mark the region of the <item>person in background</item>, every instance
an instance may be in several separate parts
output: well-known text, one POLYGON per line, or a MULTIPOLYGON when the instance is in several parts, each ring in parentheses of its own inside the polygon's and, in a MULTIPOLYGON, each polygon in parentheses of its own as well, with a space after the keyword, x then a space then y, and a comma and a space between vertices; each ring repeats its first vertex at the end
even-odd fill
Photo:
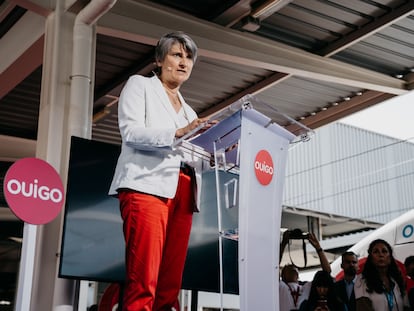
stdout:
POLYGON ((198 175, 202 166, 198 158, 184 152, 179 148, 172 148, 175 140, 204 125, 209 126, 206 119, 198 118, 195 112, 185 101, 180 92, 180 88, 190 77, 197 54, 197 46, 189 36, 182 32, 172 32, 161 37, 155 49, 156 73, 153 77, 145 77, 138 75, 130 76, 119 97, 118 117, 122 146, 109 193, 119 198, 126 249, 126 279, 122 302, 124 311, 179 310, 178 296, 180 288, 192 222, 193 211, 196 211, 194 167, 198 175))
POLYGON ((406 288, 410 306, 413 311, 414 309, 414 256, 409 256, 405 259, 404 264, 405 268, 407 277, 406 282, 406 288))
POLYGON ((297 267, 293 264, 289 264, 284 266, 281 272, 281 280, 279 283, 279 310, 282 311, 298 310, 299 307, 302 302, 307 296, 311 286, 304 283, 299 282, 299 272, 297 267))
POLYGON ((354 285, 357 273, 359 268, 358 263, 358 256, 354 252, 348 251, 343 253, 341 257, 341 268, 343 269, 344 275, 343 279, 335 282, 335 289, 336 295, 341 302, 345 304, 348 311, 355 311, 356 309, 355 300, 354 285))
POLYGON ((317 272, 314 276, 308 298, 303 301, 300 306, 299 311, 343 311, 347 310, 345 304, 339 301, 336 295, 334 281, 329 272, 321 270, 317 272))
MULTIPOLYGON (((285 311, 298 310, 302 302, 308 297, 311 286, 311 282, 307 282, 303 283, 299 281, 299 272, 297 267, 293 264, 288 264, 283 267, 281 271, 281 279, 279 283, 279 311, 285 311)), ((314 233, 309 233, 308 240, 315 249, 317 253, 323 270, 330 274, 331 270, 329 262, 314 233)), ((281 261, 285 247, 289 241, 289 231, 284 231, 280 249, 281 250, 280 257, 281 261)))
POLYGON ((90 306, 87 311, 98 311, 98 305, 96 304, 94 304, 90 306))
POLYGON ((413 256, 409 256, 405 258, 404 264, 406 271, 407 276, 413 280, 414 280, 414 254, 413 256))
POLYGON ((356 301, 356 311, 403 311, 405 307, 408 307, 408 300, 406 300, 404 278, 393 256, 393 250, 389 243, 381 239, 376 239, 370 243, 368 250, 368 257, 361 273, 357 278, 354 288, 356 301))

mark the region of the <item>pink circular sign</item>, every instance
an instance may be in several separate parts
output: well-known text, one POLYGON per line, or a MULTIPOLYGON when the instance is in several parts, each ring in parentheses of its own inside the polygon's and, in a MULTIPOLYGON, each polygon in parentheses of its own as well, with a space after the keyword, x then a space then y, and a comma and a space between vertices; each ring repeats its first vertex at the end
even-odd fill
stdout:
POLYGON ((61 211, 64 201, 64 191, 62 182, 59 175, 51 165, 41 159, 35 158, 25 158, 15 162, 8 170, 5 176, 3 187, 5 198, 10 208, 16 216, 27 223, 39 225, 47 223, 53 220, 61 211))
POLYGON ((265 150, 261 150, 257 153, 254 164, 254 169, 256 177, 261 185, 268 185, 272 180, 274 172, 273 161, 271 156, 269 152, 265 150))

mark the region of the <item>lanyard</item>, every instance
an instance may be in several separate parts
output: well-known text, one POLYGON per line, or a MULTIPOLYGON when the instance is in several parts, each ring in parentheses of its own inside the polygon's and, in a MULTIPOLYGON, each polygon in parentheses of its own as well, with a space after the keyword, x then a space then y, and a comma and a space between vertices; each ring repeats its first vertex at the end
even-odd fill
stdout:
POLYGON ((384 293, 385 295, 387 300, 388 306, 389 311, 392 311, 393 310, 394 302, 394 298, 393 289, 389 290, 391 291, 386 291, 385 289, 384 293))
POLYGON ((287 284, 290 291, 291 295, 292 296, 295 307, 297 307, 298 297, 299 299, 300 293, 300 286, 297 286, 297 289, 295 290, 294 291, 290 285, 286 283, 287 284))

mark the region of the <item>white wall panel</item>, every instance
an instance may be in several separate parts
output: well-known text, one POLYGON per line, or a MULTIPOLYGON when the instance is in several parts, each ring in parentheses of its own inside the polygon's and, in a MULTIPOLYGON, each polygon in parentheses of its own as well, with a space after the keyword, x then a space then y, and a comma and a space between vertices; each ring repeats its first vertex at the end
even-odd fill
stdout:
POLYGON ((284 204, 291 206, 384 223, 391 220, 414 207, 414 193, 411 188, 414 183, 414 144, 341 123, 334 123, 316 130, 315 136, 308 142, 292 146, 289 155, 284 196, 284 204))

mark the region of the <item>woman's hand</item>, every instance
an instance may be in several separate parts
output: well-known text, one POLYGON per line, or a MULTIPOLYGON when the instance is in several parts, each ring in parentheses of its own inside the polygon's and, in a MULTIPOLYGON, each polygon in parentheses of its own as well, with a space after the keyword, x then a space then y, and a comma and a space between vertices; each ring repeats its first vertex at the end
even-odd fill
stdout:
POLYGON ((315 234, 311 232, 312 233, 309 233, 308 239, 310 243, 315 249, 316 250, 320 249, 320 244, 315 234))
POLYGON ((203 132, 218 122, 216 121, 209 121, 207 116, 206 118, 197 118, 195 119, 185 127, 177 129, 175 135, 178 138, 183 136, 190 132, 201 125, 203 125, 203 127, 197 133, 203 132))

